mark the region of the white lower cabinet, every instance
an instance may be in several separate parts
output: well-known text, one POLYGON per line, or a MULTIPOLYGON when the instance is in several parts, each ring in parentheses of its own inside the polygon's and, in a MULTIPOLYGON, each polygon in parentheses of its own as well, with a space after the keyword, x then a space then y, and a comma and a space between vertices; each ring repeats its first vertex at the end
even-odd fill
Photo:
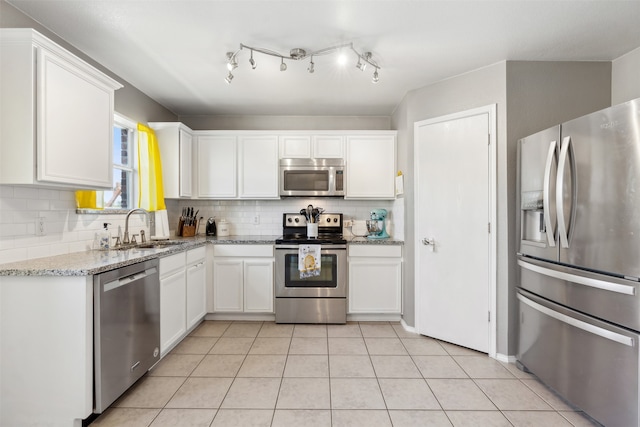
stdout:
POLYGON ((186 325, 187 331, 194 326, 206 315, 206 251, 205 246, 187 251, 186 258, 186 325))
POLYGON ((273 313, 274 258, 272 245, 214 245, 213 278, 214 312, 242 312, 273 313))
POLYGON ((197 324, 206 315, 206 278, 205 247, 200 247, 160 259, 160 325, 161 351, 162 357, 186 335, 187 331, 197 324))
POLYGON ((401 314, 402 270, 402 247, 398 245, 349 245, 349 288, 348 313, 387 314, 401 314))

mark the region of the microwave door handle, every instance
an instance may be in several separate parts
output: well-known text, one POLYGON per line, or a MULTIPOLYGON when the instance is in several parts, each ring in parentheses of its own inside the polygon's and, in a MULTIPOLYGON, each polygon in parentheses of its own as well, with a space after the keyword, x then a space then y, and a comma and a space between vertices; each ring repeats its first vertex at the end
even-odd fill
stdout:
POLYGON ((328 173, 329 171, 328 182, 328 193, 331 197, 335 195, 335 190, 336 186, 335 177, 336 171, 334 167, 330 167, 328 173))
POLYGON ((550 142, 545 167, 543 189, 543 214, 547 237, 548 243, 550 247, 555 247, 556 244, 555 239, 555 226, 551 221, 551 213, 550 188, 551 180, 550 182, 551 169, 555 158, 557 142, 558 141, 554 140, 550 142))

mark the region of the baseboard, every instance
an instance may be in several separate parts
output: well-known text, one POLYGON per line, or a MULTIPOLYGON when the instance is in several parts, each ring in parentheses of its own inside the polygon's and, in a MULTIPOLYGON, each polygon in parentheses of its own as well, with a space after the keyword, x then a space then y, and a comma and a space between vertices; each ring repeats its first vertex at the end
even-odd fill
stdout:
POLYGON ((506 363, 514 363, 515 365, 516 359, 517 361, 516 356, 512 355, 506 355, 498 353, 496 353, 496 360, 506 363))
POLYGON ((360 321, 365 322, 374 322, 376 321, 381 322, 397 322, 401 320, 400 314, 384 314, 347 314, 347 321, 360 322, 360 321))
POLYGON ((218 320, 241 321, 275 321, 275 314, 265 313, 209 313, 205 316, 205 320, 218 320))
POLYGON ((402 326, 405 331, 413 333, 417 333, 415 327, 412 327, 406 324, 405 320, 403 318, 399 320, 402 326))

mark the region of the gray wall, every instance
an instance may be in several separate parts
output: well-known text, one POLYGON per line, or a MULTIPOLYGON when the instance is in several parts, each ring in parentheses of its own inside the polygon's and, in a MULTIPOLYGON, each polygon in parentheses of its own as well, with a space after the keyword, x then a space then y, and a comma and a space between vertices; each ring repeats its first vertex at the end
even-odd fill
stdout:
POLYGON ((178 117, 173 113, 106 68, 53 33, 3 0, 0 0, 0 28, 33 28, 70 51, 125 86, 115 92, 115 111, 133 120, 145 123, 151 121, 177 121, 178 117))
POLYGON ((616 59, 612 63, 612 85, 611 104, 614 105, 628 101, 633 99, 640 98, 640 47, 616 59))
POLYGON ((502 355, 514 355, 516 351, 517 307, 515 303, 515 288, 517 280, 515 259, 516 220, 515 196, 516 188, 516 148, 518 139, 539 130, 608 106, 610 101, 611 62, 531 62, 509 61, 496 64, 409 92, 392 116, 392 128, 398 129, 399 167, 405 174, 405 253, 403 301, 405 323, 415 325, 415 306, 414 247, 416 239, 414 223, 413 152, 413 126, 415 122, 490 104, 497 104, 497 262, 497 354, 502 355))
POLYGON ((507 198, 509 239, 505 241, 508 271, 508 293, 500 298, 501 305, 506 303, 508 310, 508 355, 516 354, 517 321, 517 301, 515 295, 515 289, 519 280, 515 257, 518 236, 516 222, 519 212, 515 204, 516 184, 517 140, 536 132, 609 106, 611 97, 611 62, 546 62, 508 61, 507 66, 506 91, 507 95, 507 145, 506 160, 508 166, 505 171, 507 198))
POLYGON ((238 116, 204 116, 181 116, 179 120, 194 130, 390 130, 390 116, 278 116, 260 115, 238 116))
MULTIPOLYGON (((404 321, 411 326, 415 326, 415 307, 414 246, 416 241, 414 221, 414 166, 413 162, 414 144, 414 122, 497 103, 498 207, 498 219, 497 230, 499 242, 498 277, 498 291, 501 296, 507 292, 507 269, 503 261, 506 257, 506 249, 503 244, 507 240, 506 215, 506 184, 502 178, 506 164, 505 158, 506 148, 506 105, 505 80, 506 64, 502 62, 409 92, 395 111, 392 117, 392 128, 398 129, 398 167, 405 174, 405 261, 403 267, 403 293, 404 321)), ((499 306, 497 316, 499 342, 498 351, 506 354, 507 345, 506 336, 506 307, 499 306)))

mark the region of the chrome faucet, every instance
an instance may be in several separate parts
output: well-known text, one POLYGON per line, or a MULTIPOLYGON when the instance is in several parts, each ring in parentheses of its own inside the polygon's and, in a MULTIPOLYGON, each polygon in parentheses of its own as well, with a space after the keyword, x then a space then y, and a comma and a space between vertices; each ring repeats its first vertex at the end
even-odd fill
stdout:
POLYGON ((129 236, 128 227, 129 218, 131 214, 137 211, 139 211, 143 213, 148 217, 146 218, 150 218, 149 213, 147 210, 140 208, 134 208, 127 213, 125 223, 125 227, 124 234, 122 242, 123 245, 130 244, 130 240, 129 236))

